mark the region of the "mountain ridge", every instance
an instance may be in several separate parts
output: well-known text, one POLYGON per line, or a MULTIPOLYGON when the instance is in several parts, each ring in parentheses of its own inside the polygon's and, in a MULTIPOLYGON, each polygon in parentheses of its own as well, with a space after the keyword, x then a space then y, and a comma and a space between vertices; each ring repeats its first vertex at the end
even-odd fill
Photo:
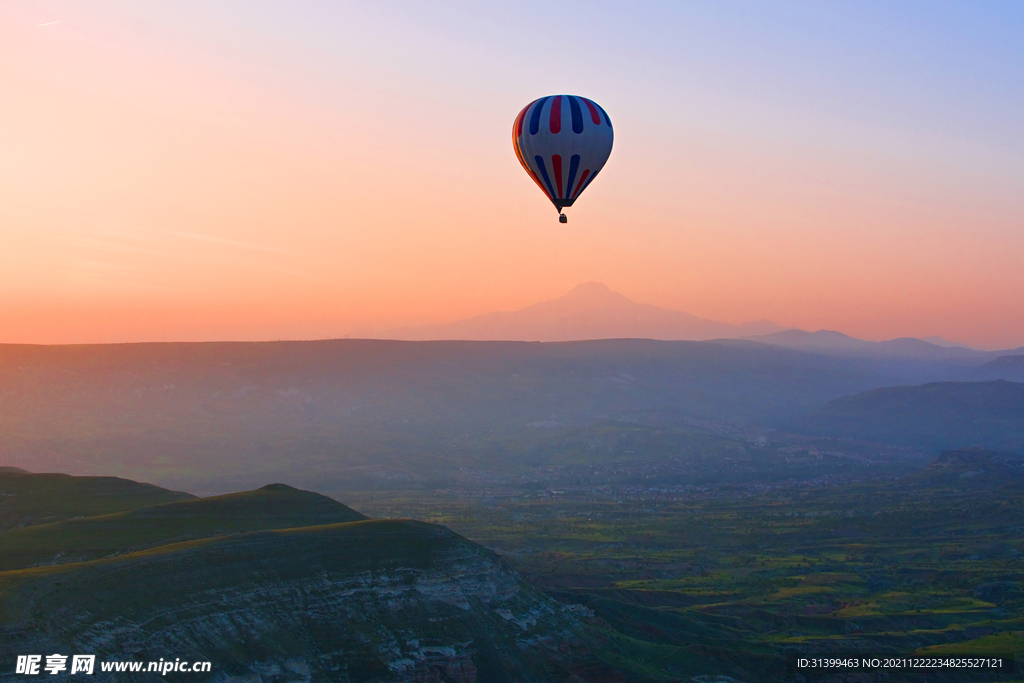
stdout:
POLYGON ((246 532, 363 521, 368 517, 329 497, 279 484, 271 484, 256 490, 203 498, 194 498, 142 507, 106 515, 73 518, 46 524, 38 524, 0 532, 0 571, 47 565, 81 562, 173 543, 246 532))
POLYGON ((0 471, 0 530, 29 526, 46 522, 56 522, 72 518, 118 513, 139 507, 197 499, 193 495, 119 477, 101 476, 77 477, 60 473, 35 474, 15 467, 2 467, 0 471))
MULTIPOLYGON (((1018 382, 1024 382, 1024 352, 1007 355, 1001 355, 995 359, 975 369, 972 373, 972 379, 983 380, 1001 379, 1018 382)), ((1017 349, 1018 352, 1023 349, 1017 349)))
POLYGON ((982 351, 958 344, 942 343, 911 337, 902 337, 877 342, 864 340, 833 330, 820 330, 812 332, 792 328, 764 335, 748 336, 746 340, 771 344, 797 350, 850 357, 895 358, 910 358, 940 360, 945 359, 966 361, 976 359, 980 362, 995 356, 996 352, 982 351))

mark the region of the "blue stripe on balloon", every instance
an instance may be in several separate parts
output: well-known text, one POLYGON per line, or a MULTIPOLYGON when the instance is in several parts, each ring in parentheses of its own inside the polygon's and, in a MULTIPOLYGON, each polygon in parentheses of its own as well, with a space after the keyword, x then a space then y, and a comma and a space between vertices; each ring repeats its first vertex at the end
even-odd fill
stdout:
MULTIPOLYGON (((565 194, 566 198, 570 197, 572 192, 573 186, 579 166, 580 160, 580 155, 576 154, 571 156, 568 181, 566 188, 566 192, 565 194)), ((581 126, 582 128, 582 121, 581 126)))
POLYGON ((595 102, 595 106, 596 106, 603 116, 609 127, 612 128, 612 124, 609 117, 605 111, 600 105, 595 102))
POLYGON ((582 112, 579 102, 575 96, 569 96, 572 119, 572 128, 574 133, 578 134, 582 133, 584 129, 582 112))
POLYGON ((581 194, 593 181, 597 176, 600 171, 598 171, 590 175, 586 182, 577 194, 577 196, 581 194))
POLYGON ((530 134, 535 135, 538 133, 541 114, 544 105, 549 98, 550 97, 544 97, 538 100, 532 113, 530 123, 530 134))
POLYGON ((535 156, 535 161, 548 188, 550 196, 553 200, 556 196, 543 159, 540 155, 535 156))

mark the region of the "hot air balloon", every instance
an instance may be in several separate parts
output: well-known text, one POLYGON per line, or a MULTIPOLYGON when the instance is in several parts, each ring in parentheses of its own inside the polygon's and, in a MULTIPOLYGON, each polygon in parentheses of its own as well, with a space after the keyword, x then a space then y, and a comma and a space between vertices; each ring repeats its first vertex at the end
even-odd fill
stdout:
POLYGON ((609 157, 613 142, 612 124, 606 112, 592 100, 574 95, 556 95, 537 99, 525 107, 516 118, 513 127, 513 144, 516 155, 524 168, 558 210, 560 223, 567 223, 567 218, 561 209, 571 206, 598 174, 609 157))

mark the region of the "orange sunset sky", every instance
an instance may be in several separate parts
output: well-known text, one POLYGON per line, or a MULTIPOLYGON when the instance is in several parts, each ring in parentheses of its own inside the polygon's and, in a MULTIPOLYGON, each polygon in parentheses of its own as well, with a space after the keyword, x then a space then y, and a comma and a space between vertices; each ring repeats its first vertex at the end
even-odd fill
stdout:
POLYGON ((4 0, 0 5, 0 342, 36 343, 321 338, 521 308, 595 279, 635 300, 732 323, 761 319, 809 330, 834 329, 866 339, 937 335, 988 349, 1024 346, 1024 8, 1019 4, 807 3, 597 3, 225 2, 4 0), (565 91, 601 102, 615 124, 615 146, 605 171, 573 208, 566 226, 516 161, 510 143, 511 120, 533 98, 565 91))

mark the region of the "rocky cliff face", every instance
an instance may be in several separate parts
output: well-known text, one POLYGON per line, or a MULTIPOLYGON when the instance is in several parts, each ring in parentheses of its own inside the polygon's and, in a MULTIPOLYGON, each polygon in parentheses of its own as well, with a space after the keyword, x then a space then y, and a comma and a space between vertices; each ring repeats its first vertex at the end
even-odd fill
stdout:
MULTIPOLYGON (((619 680, 590 653, 579 611, 565 608, 531 589, 497 556, 441 527, 409 521, 369 521, 202 540, 98 561, 0 573, 0 651, 11 653, 97 654, 97 661, 207 660, 213 663, 210 674, 187 674, 187 679, 243 683, 284 683, 292 681, 392 681, 490 683, 506 681, 619 680)), ((97 670, 93 680, 157 680, 158 673, 105 674, 97 670)), ((13 662, 4 662, 0 680, 15 680, 13 662)))

